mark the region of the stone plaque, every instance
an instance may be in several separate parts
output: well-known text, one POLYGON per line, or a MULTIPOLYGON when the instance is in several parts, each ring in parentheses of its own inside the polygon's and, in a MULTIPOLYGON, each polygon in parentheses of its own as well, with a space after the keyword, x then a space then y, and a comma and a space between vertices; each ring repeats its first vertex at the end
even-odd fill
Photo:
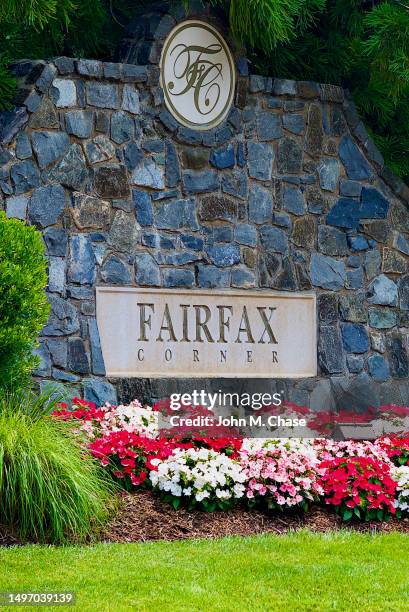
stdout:
POLYGON ((249 291, 222 291, 147 289, 143 288, 99 287, 97 291, 97 320, 107 377, 186 378, 224 378, 301 378, 317 375, 316 320, 316 300, 313 294, 288 294, 257 290, 249 291))
POLYGON ((217 30, 208 24, 200 21, 185 21, 174 28, 166 39, 162 52, 160 65, 161 73, 161 83, 167 108, 178 121, 185 126, 200 130, 210 129, 222 122, 229 110, 233 99, 235 86, 235 70, 232 55, 226 43, 217 30))

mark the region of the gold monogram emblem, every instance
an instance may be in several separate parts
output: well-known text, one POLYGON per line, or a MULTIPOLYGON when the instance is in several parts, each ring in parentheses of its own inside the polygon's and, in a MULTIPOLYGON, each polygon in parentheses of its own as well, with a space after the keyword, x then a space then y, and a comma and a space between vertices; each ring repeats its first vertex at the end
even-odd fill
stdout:
POLYGON ((168 88, 172 96, 178 96, 183 95, 191 89, 194 89, 194 104, 199 113, 206 116, 214 110, 220 98, 221 87, 218 83, 219 79, 223 80, 222 67, 222 63, 213 63, 210 59, 211 56, 219 53, 222 49, 221 45, 215 44, 204 47, 193 45, 188 46, 180 43, 173 48, 170 55, 174 57, 173 73, 176 79, 185 85, 179 92, 175 91, 175 84, 172 80, 168 84, 168 88), (204 88, 204 98, 202 101, 200 95, 204 88))
POLYGON ((213 27, 201 22, 189 21, 181 24, 172 31, 165 42, 161 59, 161 83, 164 91, 166 107, 184 125, 198 129, 207 129, 219 124, 225 117, 231 105, 234 92, 235 78, 233 59, 225 42, 217 31, 213 27))

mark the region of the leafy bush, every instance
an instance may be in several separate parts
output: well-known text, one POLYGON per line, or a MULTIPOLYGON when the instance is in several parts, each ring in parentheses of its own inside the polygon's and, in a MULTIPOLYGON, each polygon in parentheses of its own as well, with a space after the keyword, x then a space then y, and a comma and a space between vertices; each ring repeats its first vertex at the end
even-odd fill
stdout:
POLYGON ((60 420, 51 418, 48 414, 54 406, 54 402, 47 396, 36 398, 28 393, 19 395, 3 394, 0 398, 0 523, 14 531, 23 539, 60 543, 70 539, 82 540, 100 526, 108 516, 113 485, 106 480, 103 471, 81 445, 76 435, 72 433, 68 424, 60 420))
POLYGON ((11 389, 23 386, 29 382, 30 375, 39 360, 31 354, 36 345, 36 338, 48 319, 49 307, 44 290, 47 282, 46 261, 44 255, 44 246, 40 235, 35 229, 16 219, 7 219, 5 213, 0 212, 0 387, 11 389))

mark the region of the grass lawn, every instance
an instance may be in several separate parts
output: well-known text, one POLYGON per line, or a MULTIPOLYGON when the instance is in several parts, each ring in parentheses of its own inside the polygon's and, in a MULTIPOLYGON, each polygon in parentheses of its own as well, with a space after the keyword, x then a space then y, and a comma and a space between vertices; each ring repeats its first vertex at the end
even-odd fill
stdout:
MULTIPOLYGON (((345 532, 327 535, 300 532, 286 536, 265 535, 248 538, 228 538, 216 541, 189 541, 130 544, 101 544, 91 547, 72 547, 60 548, 33 546, 0 550, 0 591, 76 591, 78 610, 143 610, 155 612, 195 611, 320 610, 344 610, 349 612, 409 610, 409 536, 396 533, 374 536, 345 532)), ((43 606, 28 609, 44 610, 43 606)))

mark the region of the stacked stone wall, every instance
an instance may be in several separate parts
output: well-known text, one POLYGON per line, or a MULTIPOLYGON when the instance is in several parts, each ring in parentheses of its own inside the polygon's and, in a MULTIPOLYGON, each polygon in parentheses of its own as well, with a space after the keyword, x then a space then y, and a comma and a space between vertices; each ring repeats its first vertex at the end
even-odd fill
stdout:
POLYGON ((289 399, 316 409, 409 403, 408 360, 409 316, 409 227, 408 188, 386 168, 349 99, 339 87, 249 76, 240 61, 235 103, 224 123, 212 131, 196 132, 177 124, 164 107, 158 67, 58 58, 51 62, 21 62, 13 68, 21 83, 14 110, 0 114, 0 204, 9 217, 17 217, 37 226, 43 234, 49 265, 48 293, 52 314, 40 337, 38 380, 69 383, 87 398, 98 400, 128 399, 137 393, 147 400, 191 387, 281 390, 289 399), (314 291, 318 297, 317 313, 319 377, 296 381, 145 381, 115 381, 106 379, 95 315, 95 287, 103 284, 145 287, 273 289, 279 291, 314 291))

